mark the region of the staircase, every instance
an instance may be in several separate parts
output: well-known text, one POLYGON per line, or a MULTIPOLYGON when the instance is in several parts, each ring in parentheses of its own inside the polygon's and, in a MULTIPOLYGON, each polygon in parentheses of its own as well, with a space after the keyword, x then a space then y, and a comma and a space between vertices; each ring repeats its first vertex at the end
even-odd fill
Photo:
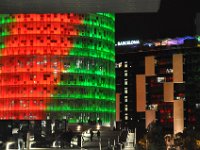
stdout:
POLYGON ((129 133, 127 134, 126 143, 124 149, 125 150, 134 150, 134 137, 135 137, 134 133, 129 133))

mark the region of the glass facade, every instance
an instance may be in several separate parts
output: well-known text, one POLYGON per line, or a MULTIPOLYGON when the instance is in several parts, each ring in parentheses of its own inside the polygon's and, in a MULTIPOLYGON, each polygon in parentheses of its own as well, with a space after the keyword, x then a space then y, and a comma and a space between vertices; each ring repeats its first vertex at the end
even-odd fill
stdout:
POLYGON ((70 122, 86 122, 90 119, 94 120, 99 118, 104 122, 109 122, 115 117, 115 71, 114 24, 115 18, 113 14, 102 13, 92 14, 71 14, 14 14, 10 15, 6 14, 0 15, 0 102, 0 119, 27 120, 40 120, 44 119, 48 116, 53 119, 61 119, 68 116, 70 122))

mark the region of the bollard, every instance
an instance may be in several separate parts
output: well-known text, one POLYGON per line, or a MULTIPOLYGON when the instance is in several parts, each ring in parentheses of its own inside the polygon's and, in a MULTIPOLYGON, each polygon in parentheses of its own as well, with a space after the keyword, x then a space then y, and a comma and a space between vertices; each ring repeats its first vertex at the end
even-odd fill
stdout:
POLYGON ((113 144, 115 147, 115 140, 114 138, 113 144))
POLYGON ((26 149, 29 150, 30 150, 30 133, 28 131, 27 135, 26 144, 26 149))
POLYGON ((134 139, 134 146, 135 148, 137 143, 137 139, 136 135, 137 131, 135 127, 134 139))
POLYGON ((83 146, 83 138, 81 134, 81 140, 80 138, 81 144, 80 142, 82 148, 83 146))

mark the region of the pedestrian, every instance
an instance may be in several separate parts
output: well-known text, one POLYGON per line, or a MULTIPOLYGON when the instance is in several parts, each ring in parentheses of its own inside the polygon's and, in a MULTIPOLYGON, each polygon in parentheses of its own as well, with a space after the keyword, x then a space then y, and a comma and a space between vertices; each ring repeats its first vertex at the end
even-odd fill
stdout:
POLYGON ((97 137, 99 141, 100 139, 100 131, 98 129, 97 133, 97 137))
POLYGON ((92 130, 90 130, 90 139, 92 142, 93 138, 93 134, 94 134, 92 130))
POLYGON ((18 140, 17 138, 18 145, 18 149, 20 150, 24 149, 24 143, 23 138, 23 134, 20 129, 18 132, 18 140))

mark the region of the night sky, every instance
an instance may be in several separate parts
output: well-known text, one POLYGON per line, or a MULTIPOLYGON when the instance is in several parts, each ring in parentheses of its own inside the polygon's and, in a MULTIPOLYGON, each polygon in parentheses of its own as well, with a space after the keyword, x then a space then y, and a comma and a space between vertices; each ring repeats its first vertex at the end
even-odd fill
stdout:
POLYGON ((162 38, 168 38, 179 37, 187 35, 196 35, 195 15, 199 10, 197 9, 198 5, 194 3, 185 2, 183 1, 185 0, 162 0, 161 3, 160 10, 156 13, 136 13, 130 14, 132 13, 126 14, 116 14, 116 41, 120 40, 135 39, 142 39, 146 40, 162 38))

